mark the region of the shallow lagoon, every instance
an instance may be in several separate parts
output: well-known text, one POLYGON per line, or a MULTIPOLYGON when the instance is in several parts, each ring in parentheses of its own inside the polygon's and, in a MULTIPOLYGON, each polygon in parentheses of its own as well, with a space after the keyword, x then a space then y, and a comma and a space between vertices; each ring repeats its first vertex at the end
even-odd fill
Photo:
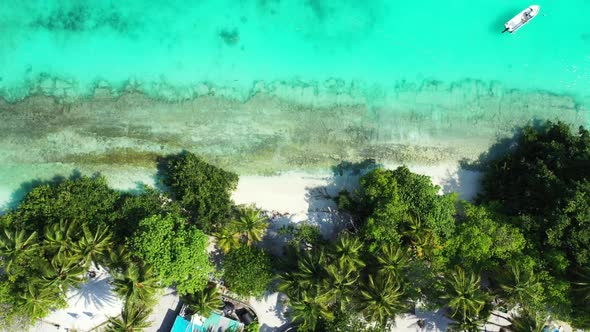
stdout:
POLYGON ((590 123, 590 26, 580 13, 590 10, 589 1, 540 1, 541 15, 514 35, 500 34, 503 23, 530 3, 519 1, 364 1, 293 0, 141 1, 4 1, 0 6, 0 110, 0 201, 6 201, 21 182, 78 169, 86 173, 102 171, 128 187, 152 174, 154 155, 186 149, 196 151, 212 162, 245 174, 265 174, 296 169, 324 168, 344 160, 374 158, 382 162, 408 162, 432 164, 465 158, 473 159, 515 127, 539 119, 560 119, 575 125, 590 123))

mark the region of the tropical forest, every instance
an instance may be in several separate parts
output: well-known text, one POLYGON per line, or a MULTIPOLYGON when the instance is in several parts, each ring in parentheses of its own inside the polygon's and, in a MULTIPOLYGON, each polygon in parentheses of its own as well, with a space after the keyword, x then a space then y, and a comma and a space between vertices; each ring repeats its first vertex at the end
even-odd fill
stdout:
MULTIPOLYGON (((87 176, 78 174, 46 181, 34 181, 22 184, 23 197, 0 217, 0 330, 18 331, 66 305, 68 289, 80 287, 88 274, 102 268, 109 272, 113 289, 123 303, 122 312, 103 325, 104 331, 140 331, 149 326, 148 317, 164 288, 172 287, 194 312, 206 314, 221 306, 223 286, 237 298, 260 297, 270 290, 284 294, 285 311, 293 327, 304 332, 387 331, 395 327, 395 317, 422 308, 442 310, 450 321, 451 331, 478 331, 499 312, 511 312, 509 325, 501 328, 507 331, 543 331, 547 317, 569 323, 573 328, 590 329, 590 132, 583 128, 571 128, 562 122, 548 122, 519 128, 510 139, 500 141, 476 161, 465 161, 464 167, 482 172, 480 191, 473 201, 460 200, 458 193, 445 193, 426 176, 414 173, 404 165, 391 170, 374 163, 366 163, 354 190, 343 190, 332 198, 349 221, 338 234, 327 237, 312 223, 300 223, 283 228, 281 234, 286 240, 279 249, 262 245, 270 221, 268 213, 254 205, 237 205, 231 198, 239 179, 237 174, 217 167, 189 151, 158 157, 157 186, 124 192, 112 189, 102 175, 87 176)), ((246 331, 258 331, 258 324, 251 324, 246 331)))

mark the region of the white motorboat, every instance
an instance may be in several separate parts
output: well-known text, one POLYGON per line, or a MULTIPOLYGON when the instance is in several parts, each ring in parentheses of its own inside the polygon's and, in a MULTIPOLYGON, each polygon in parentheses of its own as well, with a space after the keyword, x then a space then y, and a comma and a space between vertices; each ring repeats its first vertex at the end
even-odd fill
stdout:
POLYGON ((511 33, 515 32, 523 26, 530 21, 538 14, 540 10, 540 6, 536 5, 531 5, 522 11, 510 20, 504 24, 505 30, 501 32, 503 33, 507 31, 511 33))

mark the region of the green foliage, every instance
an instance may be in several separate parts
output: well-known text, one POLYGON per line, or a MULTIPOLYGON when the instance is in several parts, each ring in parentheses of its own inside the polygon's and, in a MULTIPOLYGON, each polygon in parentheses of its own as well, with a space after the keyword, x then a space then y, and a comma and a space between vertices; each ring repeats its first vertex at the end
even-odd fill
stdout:
POLYGON ((378 271, 380 275, 390 278, 401 280, 406 268, 408 268, 409 262, 407 255, 398 245, 383 245, 380 250, 376 255, 378 271))
POLYGON ((582 127, 574 134, 566 124, 559 122, 555 124, 549 122, 539 128, 525 127, 517 142, 517 147, 504 156, 493 161, 483 180, 483 192, 480 199, 486 202, 494 201, 506 214, 514 216, 525 215, 530 217, 533 221, 518 225, 538 249, 549 247, 559 249, 579 265, 590 263, 590 234, 589 227, 590 205, 588 201, 590 193, 590 133, 582 127))
POLYGON ((579 327, 590 328, 590 321, 584 319, 590 313, 577 303, 579 298, 571 291, 576 281, 576 276, 572 272, 590 264, 590 133, 581 126, 576 133, 571 131, 569 126, 561 122, 555 123, 548 122, 539 127, 526 126, 517 138, 517 145, 505 155, 492 160, 483 179, 483 191, 479 200, 510 216, 512 224, 517 226, 527 240, 526 254, 532 257, 536 263, 534 273, 545 288, 544 297, 552 315, 573 320, 579 327))
POLYGON ((492 162, 483 180, 483 199, 501 202, 502 208, 509 214, 523 213, 534 215, 546 215, 562 202, 562 198, 570 185, 577 181, 587 178, 590 158, 590 132, 580 127, 577 134, 572 133, 568 125, 562 122, 554 123, 548 122, 539 128, 528 126, 524 128, 518 139, 516 148, 492 162))
POLYGON ((336 332, 348 332, 352 331, 359 332, 383 332, 383 329, 379 326, 368 326, 361 315, 352 310, 339 313, 333 320, 329 321, 324 321, 320 322, 320 327, 315 331, 336 332))
POLYGON ((546 330, 547 322, 548 315, 537 311, 523 310, 518 313, 518 315, 509 319, 510 323, 509 327, 510 331, 515 332, 542 332, 546 330))
POLYGON ((211 165, 189 151, 179 154, 161 158, 159 162, 164 184, 168 186, 181 205, 190 212, 193 219, 204 231, 209 232, 220 229, 230 217, 232 203, 231 192, 237 188, 238 177, 235 173, 229 172, 211 165))
POLYGON ((119 317, 112 317, 107 321, 109 322, 105 329, 105 332, 141 332, 146 328, 151 326, 152 323, 148 320, 151 309, 143 305, 134 303, 126 303, 119 317))
POLYGON ((234 224, 230 224, 213 234, 216 238, 216 245, 223 253, 227 253, 232 250, 241 247, 240 238, 240 233, 236 231, 236 227, 234 224))
POLYGON ((57 183, 43 184, 32 189, 25 197, 15 211, 14 222, 19 224, 27 230, 42 233, 46 226, 57 223, 62 220, 70 222, 74 221, 94 227, 100 224, 111 225, 117 216, 112 212, 116 210, 120 195, 108 186, 105 178, 101 176, 90 177, 81 176, 77 178, 67 179, 57 183))
POLYGON ((129 247, 133 254, 149 265, 153 266, 156 274, 165 285, 175 285, 180 294, 190 293, 202 289, 208 279, 208 275, 212 270, 207 251, 208 237, 201 231, 187 226, 185 220, 181 217, 172 215, 164 216, 155 215, 140 221, 138 229, 129 240, 129 247))
POLYGON ((237 210, 237 218, 232 223, 235 230, 239 238, 248 245, 251 245, 256 242, 260 242, 265 233, 269 223, 268 218, 262 215, 262 211, 254 206, 240 206, 237 210))
POLYGON ((294 225, 290 224, 286 226, 282 226, 278 231, 278 235, 286 236, 290 236, 288 243, 289 247, 297 249, 310 248, 320 245, 325 243, 326 241, 323 237, 320 231, 319 226, 315 225, 311 225, 308 221, 304 221, 294 225))
POLYGON ((462 204, 463 210, 463 214, 459 220, 457 225, 456 234, 447 241, 445 247, 445 253, 449 258, 452 264, 456 264, 461 263, 467 266, 474 267, 481 267, 484 265, 490 265, 492 259, 499 260, 506 260, 519 253, 524 249, 526 242, 521 232, 514 227, 507 224, 496 221, 496 217, 483 206, 474 206, 465 202, 462 204))
POLYGON ((395 319, 395 315, 403 312, 406 307, 402 296, 403 292, 400 286, 392 278, 379 275, 375 277, 369 275, 366 284, 362 287, 360 292, 361 296, 358 300, 358 305, 360 310, 368 321, 379 323, 380 327, 385 327, 389 321, 395 319))
POLYGON ((76 255, 82 258, 82 263, 87 269, 92 262, 98 263, 104 261, 104 259, 112 247, 112 234, 109 228, 104 225, 98 225, 93 232, 87 225, 82 225, 82 234, 80 239, 74 246, 74 248, 76 255))
POLYGON ((1 233, 0 231, 0 256, 2 256, 0 263, 7 273, 11 273, 14 265, 21 261, 23 257, 25 257, 32 253, 36 248, 38 244, 35 241, 37 237, 37 233, 35 232, 29 233, 23 229, 17 230, 6 226, 1 233))
POLYGON ((193 293, 186 295, 183 299, 184 302, 188 304, 190 309, 194 312, 204 317, 208 317, 212 312, 220 309, 223 305, 222 299, 219 290, 218 286, 207 285, 202 289, 193 293))
POLYGON ((446 275, 444 283, 447 292, 442 296, 451 310, 450 317, 459 322, 464 322, 468 323, 477 321, 489 298, 480 288, 480 277, 471 272, 467 272, 460 267, 456 267, 455 269, 446 275))
POLYGON ((115 291, 120 297, 124 299, 126 303, 133 303, 137 305, 144 304, 150 304, 154 301, 153 297, 160 286, 159 281, 154 274, 154 270, 151 266, 133 262, 128 262, 126 266, 122 269, 118 269, 112 270, 113 278, 112 284, 115 291))
POLYGON ((289 314, 293 322, 299 324, 298 329, 302 331, 315 331, 319 324, 324 320, 329 321, 333 319, 334 315, 328 308, 323 301, 315 296, 308 295, 307 293, 303 293, 303 295, 298 299, 291 302, 289 314))
POLYGON ((127 194, 122 194, 122 203, 118 213, 119 217, 115 224, 113 229, 118 238, 116 239, 118 244, 124 242, 125 238, 130 237, 138 226, 140 221, 148 217, 155 215, 159 215, 164 216, 169 214, 178 215, 182 215, 182 211, 178 202, 174 201, 161 192, 151 187, 144 187, 142 193, 137 195, 127 194))
POLYGON ((365 266, 365 262, 361 258, 363 252, 364 246, 360 239, 348 233, 341 233, 338 238, 334 246, 334 255, 336 260, 344 266, 348 266, 350 270, 355 271, 365 266))
POLYGON ((502 298, 506 299, 511 308, 518 306, 522 308, 530 308, 536 310, 543 307, 544 299, 544 292, 543 285, 531 267, 525 265, 519 261, 511 261, 507 266, 503 266, 498 274, 500 281, 500 286, 502 298))
POLYGON ((259 332, 260 328, 260 325, 257 321, 245 326, 245 332, 259 332))
POLYGON ((270 257, 264 250, 254 247, 243 246, 229 252, 223 261, 224 279, 229 288, 234 292, 240 295, 247 296, 260 296, 264 293, 274 276, 271 270, 271 261, 270 257))
POLYGON ((400 167, 393 171, 380 168, 373 170, 361 178, 360 182, 359 199, 367 218, 365 233, 368 238, 375 241, 395 243, 401 241, 404 225, 411 216, 419 219, 430 229, 437 238, 446 238, 452 235, 454 230, 455 195, 438 195, 440 188, 432 184, 429 177, 411 173, 407 167, 400 167))
POLYGON ((41 287, 33 283, 28 283, 19 295, 19 300, 17 303, 17 309, 21 316, 27 317, 32 321, 42 318, 48 315, 51 309, 57 309, 64 308, 66 305, 64 294, 55 285, 52 287, 41 287))

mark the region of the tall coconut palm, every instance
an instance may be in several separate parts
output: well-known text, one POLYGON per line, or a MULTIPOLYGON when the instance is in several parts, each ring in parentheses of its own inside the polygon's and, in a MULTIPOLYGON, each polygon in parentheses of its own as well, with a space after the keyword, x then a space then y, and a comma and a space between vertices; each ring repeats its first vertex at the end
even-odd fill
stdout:
POLYGON ((184 300, 189 306, 191 310, 203 316, 209 316, 211 312, 217 310, 222 307, 223 304, 219 289, 217 285, 215 287, 211 287, 207 286, 201 290, 196 292, 192 294, 187 295, 184 300))
POLYGON ((329 321, 334 319, 334 315, 322 301, 318 301, 317 297, 304 293, 302 297, 291 301, 289 315, 294 323, 298 324, 299 331, 314 331, 321 319, 329 321))
POLYGON ((240 247, 240 240, 241 234, 236 231, 236 225, 234 221, 228 225, 217 232, 214 235, 217 241, 216 242, 217 247, 225 253, 227 253, 232 250, 240 247))
POLYGON ((463 320, 450 322, 447 331, 451 332, 480 332, 486 321, 477 317, 468 317, 463 320))
POLYGON ((112 246, 112 234, 107 226, 103 225, 98 225, 95 231, 92 231, 87 225, 83 225, 82 230, 82 235, 79 241, 75 245, 75 250, 82 259, 84 266, 89 267, 92 262, 96 263, 107 256, 112 246))
POLYGON ((136 263, 130 263, 121 271, 115 272, 112 284, 116 293, 126 301, 132 303, 141 303, 148 304, 152 302, 153 297, 160 285, 158 280, 154 274, 151 266, 147 265, 143 265, 136 263))
POLYGON ((114 269, 118 269, 122 270, 126 268, 129 264, 133 263, 131 257, 129 250, 124 245, 120 245, 109 251, 108 260, 108 266, 114 269))
POLYGON ((134 303, 126 303, 121 313, 120 317, 112 317, 108 319, 108 324, 105 329, 105 332, 139 332, 152 325, 148 320, 151 309, 143 305, 139 305, 134 303))
POLYGON ((0 258, 2 258, 4 262, 2 264, 6 272, 10 273, 13 265, 21 255, 24 255, 32 252, 37 246, 35 242, 37 234, 36 232, 29 234, 24 230, 13 230, 6 228, 0 234, 0 258))
POLYGON ((323 249, 313 249, 309 250, 301 251, 298 258, 298 271, 294 274, 300 278, 300 284, 305 287, 319 287, 326 277, 326 272, 325 268, 326 264, 326 256, 323 249))
POLYGON ((363 243, 357 238, 348 233, 342 233, 338 238, 334 247, 334 253, 337 259, 341 261, 346 265, 350 266, 352 270, 356 271, 357 270, 365 266, 365 262, 361 258, 362 251, 364 247, 363 243))
POLYGON ((65 294, 70 287, 77 288, 83 280, 83 275, 86 270, 83 266, 79 264, 78 259, 74 257, 68 256, 64 253, 61 253, 52 258, 49 262, 43 266, 43 276, 41 277, 40 284, 47 286, 56 286, 65 294))
POLYGON ((309 284, 306 283, 302 284, 301 279, 297 272, 287 272, 279 275, 279 284, 277 288, 281 292, 286 294, 290 298, 300 298, 303 292, 306 292, 310 290, 309 284))
POLYGON ((326 292, 325 296, 329 302, 335 303, 339 307, 340 311, 344 312, 345 308, 351 303, 355 286, 358 280, 358 273, 353 272, 353 267, 341 261, 337 261, 335 264, 331 264, 326 267, 327 277, 323 288, 326 292))
POLYGON ((542 332, 547 324, 547 315, 534 311, 524 310, 519 313, 518 316, 514 316, 509 319, 510 324, 508 328, 513 332, 542 332))
POLYGON ((480 289, 480 277, 472 272, 466 273, 461 267, 456 267, 455 270, 446 276, 445 285, 446 294, 441 297, 448 302, 446 303, 452 311, 451 318, 463 322, 470 320, 475 320, 483 309, 488 299, 487 295, 480 289))
POLYGON ((48 315, 50 310, 56 307, 66 306, 62 294, 56 294, 56 289, 51 287, 39 287, 40 285, 36 283, 29 283, 24 291, 20 296, 20 310, 33 320, 42 318, 48 315))
POLYGON ((75 244, 79 236, 80 230, 79 223, 75 221, 69 221, 61 220, 60 222, 48 225, 45 230, 44 249, 51 255, 63 254, 68 256, 72 256, 76 255, 75 244))
POLYGON ((403 224, 402 235, 406 241, 410 245, 416 256, 420 258, 432 256, 433 252, 438 246, 435 235, 430 228, 423 225, 421 219, 415 215, 409 214, 403 224))
POLYGON ((503 297, 507 298, 509 303, 514 306, 519 305, 525 307, 541 303, 543 299, 543 287, 538 278, 531 271, 527 271, 521 264, 514 262, 508 264, 508 272, 503 279, 500 286, 502 290, 503 297))
POLYGON ((380 252, 376 256, 378 263, 378 271, 386 277, 391 277, 395 279, 400 280, 404 270, 409 266, 409 260, 406 254, 406 252, 396 245, 387 244, 382 246, 380 252))
POLYGON ((403 311, 406 307, 402 299, 403 292, 398 284, 391 278, 380 275, 375 276, 369 275, 366 284, 361 288, 358 303, 360 309, 365 318, 369 321, 378 323, 381 327, 385 327, 388 323, 397 314, 403 311))
POLYGON ((255 242, 260 242, 266 231, 269 223, 268 218, 262 215, 262 211, 254 206, 246 206, 238 208, 238 217, 235 221, 236 229, 237 233, 239 233, 241 238, 249 245, 255 242))

